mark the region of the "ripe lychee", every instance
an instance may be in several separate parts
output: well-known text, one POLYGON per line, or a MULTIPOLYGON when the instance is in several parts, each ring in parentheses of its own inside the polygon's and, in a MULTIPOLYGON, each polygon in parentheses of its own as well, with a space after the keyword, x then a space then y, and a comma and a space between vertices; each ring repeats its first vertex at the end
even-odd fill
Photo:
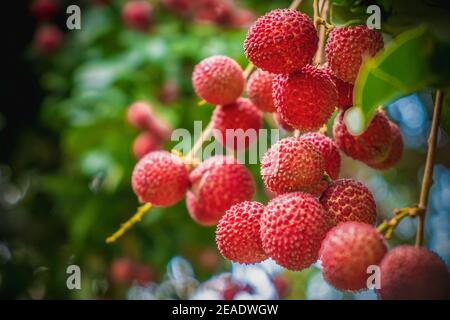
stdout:
POLYGON ((59 4, 58 0, 34 0, 32 3, 31 8, 31 12, 35 18, 41 20, 45 20, 53 18, 57 13, 59 8, 59 4))
POLYGON ((287 123, 283 119, 279 113, 275 112, 274 114, 273 112, 274 118, 279 127, 284 130, 288 132, 291 132, 295 130, 294 128, 287 123))
POLYGON ((247 92, 250 99, 261 111, 266 112, 275 112, 276 110, 273 100, 272 93, 272 85, 275 74, 259 69, 250 76, 250 77, 247 83, 247 92))
POLYGON ((198 223, 202 225, 215 225, 229 208, 233 205, 241 202, 251 200, 255 192, 255 183, 252 176, 246 167, 233 158, 222 156, 215 156, 208 159, 202 163, 190 173, 191 190, 187 195, 187 208, 192 218, 198 223))
POLYGON ((152 106, 148 103, 144 101, 136 101, 129 106, 127 110, 127 119, 130 124, 134 127, 141 130, 146 130, 152 133, 156 137, 161 140, 165 140, 169 138, 171 134, 171 129, 168 124, 157 116, 153 110, 152 106))
POLYGON ((313 144, 296 137, 289 137, 279 141, 270 148, 263 157, 261 163, 261 175, 266 187, 271 191, 278 194, 295 191, 308 191, 316 186, 322 178, 324 174, 324 161, 322 155, 313 144))
POLYGON ((317 49, 318 41, 318 37, 312 21, 307 15, 291 9, 276 9, 259 18, 250 28, 244 43, 244 48, 246 56, 254 65, 263 70, 278 74, 283 73, 291 73, 299 70, 311 61, 317 49))
POLYGON ((308 65, 299 72, 288 74, 282 74, 275 77, 273 84, 273 95, 274 101, 277 111, 286 122, 296 129, 303 131, 315 131, 324 125, 335 109, 337 104, 337 93, 335 85, 324 71, 308 65))
POLYGON ((387 252, 387 248, 384 239, 374 227, 364 223, 351 221, 342 223, 338 225, 329 231, 322 243, 320 253, 320 257, 323 270, 323 275, 325 280, 339 290, 344 290, 355 291, 367 288, 367 280, 370 275, 367 267, 379 264, 387 252))
POLYGON ((393 168, 399 162, 402 157, 404 146, 403 139, 399 128, 394 122, 390 122, 391 133, 392 137, 391 147, 388 155, 386 159, 380 162, 367 162, 366 164, 375 169, 380 170, 387 170, 393 168))
POLYGON ((144 31, 148 28, 152 19, 153 9, 149 2, 145 0, 130 0, 122 7, 122 18, 125 25, 130 28, 133 29, 144 31))
POLYGON ((193 87, 197 95, 209 103, 221 105, 232 103, 240 96, 244 88, 244 81, 243 70, 236 61, 228 57, 219 55, 215 56, 212 56, 205 59, 195 66, 192 76, 193 87))
POLYGON ((271 200, 265 208, 261 221, 261 238, 265 252, 278 264, 290 270, 301 270, 308 267, 318 259, 319 251, 321 243, 332 225, 328 217, 326 212, 317 200, 313 196, 299 192, 294 192, 281 195, 271 200))
POLYGON ((212 116, 213 130, 215 138, 223 145, 232 150, 238 150, 247 149, 257 138, 262 125, 262 115, 260 111, 249 99, 244 98, 240 98, 232 103, 225 105, 220 105, 215 108, 212 116))
POLYGON ((380 266, 381 270, 381 280, 380 289, 377 290, 379 297, 386 300, 423 300, 450 299, 450 274, 448 268, 438 255, 428 249, 406 245, 402 245, 395 248, 388 253, 382 261, 380 266))
POLYGON ((326 52, 328 64, 330 68, 336 76, 342 80, 350 83, 354 83, 362 63, 364 59, 372 57, 384 47, 382 35, 378 31, 369 29, 367 26, 351 26, 349 27, 340 27, 334 28, 330 32, 326 46, 326 52))
POLYGON ((378 111, 377 110, 366 130, 361 134, 357 136, 352 135, 348 130, 343 120, 344 114, 343 112, 336 116, 333 128, 333 132, 336 144, 346 155, 356 160, 365 162, 372 161, 383 161, 388 155, 391 145, 391 140, 392 138, 389 121, 386 115, 382 112, 378 111))
POLYGON ((216 242, 219 250, 225 258, 234 262, 248 264, 260 262, 268 258, 263 249, 260 234, 260 221, 265 207, 261 203, 257 202, 244 201, 233 206, 227 210, 217 226, 216 233, 216 242))
POLYGON ((134 157, 138 160, 140 159, 147 154, 153 151, 155 151, 161 149, 161 144, 160 140, 155 137, 152 133, 148 132, 141 132, 135 139, 133 143, 132 149, 134 157))
POLYGON ((337 92, 337 105, 340 109, 344 111, 346 110, 353 105, 353 95, 354 85, 350 83, 344 81, 335 76, 332 72, 328 67, 322 69, 329 75, 329 76, 336 86, 337 92))
POLYGON ((36 49, 40 52, 44 54, 49 54, 53 53, 58 50, 61 46, 63 39, 63 35, 61 31, 55 26, 51 25, 43 25, 37 30, 34 39, 34 45, 36 49))
POLYGON ((189 176, 184 162, 177 156, 166 151, 154 151, 143 157, 136 165, 132 174, 132 187, 135 193, 141 202, 149 202, 157 206, 170 206, 181 200, 185 194, 189 184, 189 176))
POLYGON ((344 222, 351 221, 362 222, 367 224, 374 225, 376 221, 376 206, 374 198, 372 194, 366 186, 360 182, 352 179, 340 179, 333 182, 322 195, 320 201, 324 208, 332 216, 335 225, 344 222))

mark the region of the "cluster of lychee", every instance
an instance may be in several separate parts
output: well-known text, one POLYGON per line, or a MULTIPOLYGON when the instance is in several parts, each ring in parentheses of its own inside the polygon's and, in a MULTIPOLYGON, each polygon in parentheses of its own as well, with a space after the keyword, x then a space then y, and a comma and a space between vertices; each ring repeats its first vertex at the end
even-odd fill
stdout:
POLYGON ((39 24, 34 36, 34 45, 37 51, 43 54, 51 54, 59 49, 63 40, 63 34, 58 27, 50 22, 58 14, 60 5, 59 0, 34 0, 31 4, 30 11, 39 24))
MULTIPOLYGON (((140 200, 159 206, 170 206, 181 200, 187 193, 187 208, 193 219, 201 225, 216 225, 216 244, 225 258, 238 263, 257 263, 269 258, 289 270, 303 270, 320 259, 323 268, 324 278, 337 289, 354 291, 367 288, 368 266, 381 265, 381 287, 378 291, 381 298, 446 298, 450 293, 450 275, 444 263, 434 254, 427 250, 406 246, 396 248, 388 253, 384 239, 374 226, 376 222, 376 205, 372 194, 362 183, 351 179, 339 179, 341 156, 339 150, 378 169, 386 169, 395 165, 401 156, 402 145, 400 131, 382 112, 378 112, 362 135, 355 137, 349 133, 343 122, 343 114, 338 115, 334 127, 335 141, 316 131, 324 125, 338 106, 344 111, 352 104, 353 84, 364 58, 375 55, 384 45, 380 34, 363 26, 335 28, 330 32, 326 48, 328 65, 324 67, 311 65, 318 45, 317 31, 309 17, 296 10, 273 10, 257 20, 248 33, 244 45, 247 58, 259 69, 254 72, 247 83, 248 98, 241 97, 245 84, 244 70, 233 60, 224 56, 213 56, 202 61, 194 68, 192 79, 195 93, 205 101, 216 106, 211 119, 216 138, 227 148, 236 150, 236 134, 231 138, 224 133, 228 130, 259 130, 262 125, 262 112, 275 112, 284 126, 300 131, 303 135, 284 138, 268 149, 261 162, 261 175, 266 187, 275 197, 266 205, 252 200, 255 190, 254 178, 245 167, 232 157, 213 156, 194 168, 177 155, 164 151, 151 152, 138 162, 132 175, 132 187, 140 200), (414 267, 410 269, 397 266, 405 258, 414 267)), ((249 139, 242 147, 247 148, 253 141, 249 139)))

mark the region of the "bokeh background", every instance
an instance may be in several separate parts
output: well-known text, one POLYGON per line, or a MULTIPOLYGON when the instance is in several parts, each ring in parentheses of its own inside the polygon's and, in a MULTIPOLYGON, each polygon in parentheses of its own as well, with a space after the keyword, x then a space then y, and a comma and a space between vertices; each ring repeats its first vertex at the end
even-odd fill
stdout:
MULTIPOLYGON (((6 36, 8 58, 4 62, 1 90, 0 131, 0 297, 19 299, 163 299, 167 298, 206 299, 375 299, 376 295, 370 291, 353 294, 338 292, 323 281, 318 264, 302 272, 287 272, 270 261, 252 266, 231 265, 220 256, 214 242, 214 228, 201 227, 191 220, 182 201, 174 207, 153 209, 137 226, 112 245, 105 244, 105 239, 135 211, 138 202, 130 187, 130 175, 135 162, 131 149, 133 141, 139 132, 126 123, 125 115, 127 106, 138 99, 150 102, 158 116, 175 128, 193 129, 194 120, 208 121, 212 111, 211 105, 197 106, 198 99, 193 92, 190 76, 194 65, 205 57, 216 54, 228 55, 245 67, 247 63, 241 47, 248 27, 255 18, 276 7, 289 7, 290 1, 250 0, 234 1, 208 0, 177 1, 173 0, 150 1, 153 7, 152 23, 146 32, 131 29, 122 22, 121 9, 126 1, 106 0, 60 1, 57 16, 44 22, 32 15, 29 1, 17 1, 10 12, 18 27, 6 36), (35 32, 47 24, 56 25, 63 33, 61 46, 52 53, 41 52, 36 44, 35 32), (82 29, 70 31, 65 28, 65 7, 76 3, 82 8, 82 29), (73 264, 80 266, 82 274, 82 290, 68 290, 66 268, 73 264), (177 4, 202 3, 190 11, 177 4)), ((417 203, 433 104, 433 90, 427 89, 394 101, 386 107, 388 116, 400 126, 406 147, 402 160, 397 168, 382 174, 344 156, 342 176, 355 178, 365 183, 374 194, 377 201, 380 218, 391 216, 392 209, 417 203)), ((450 264, 450 145, 445 131, 440 131, 437 158, 427 220, 427 245, 450 264)), ((415 222, 405 218, 397 229, 391 244, 414 242, 415 222)), ((268 202, 256 165, 250 167, 258 184, 257 201, 268 202)), ((338 10, 333 14, 347 20, 370 2, 357 1, 347 15, 338 10)), ((304 1, 299 9, 311 14, 311 1, 304 1)), ((394 36, 399 25, 391 23, 388 28, 394 36)), ((170 150, 172 143, 167 141, 165 149, 170 150)))

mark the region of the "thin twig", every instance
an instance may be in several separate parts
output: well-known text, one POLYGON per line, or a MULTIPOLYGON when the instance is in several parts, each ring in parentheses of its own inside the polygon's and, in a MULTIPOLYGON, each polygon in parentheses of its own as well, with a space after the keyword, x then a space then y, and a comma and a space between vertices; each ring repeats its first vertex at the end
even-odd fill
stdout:
POLYGON ((302 0, 294 0, 289 7, 289 9, 295 10, 298 9, 299 5, 300 6, 302 2, 302 0))
MULTIPOLYGON (((317 51, 315 55, 314 62, 315 65, 322 65, 325 61, 325 51, 324 53, 325 46, 325 42, 327 29, 325 25, 321 24, 319 26, 318 24, 319 40, 318 47, 317 51)), ((320 17, 324 22, 328 18, 329 10, 330 5, 328 0, 324 0, 322 4, 322 7, 320 11, 320 17)), ((316 20, 317 16, 313 18, 316 20)))

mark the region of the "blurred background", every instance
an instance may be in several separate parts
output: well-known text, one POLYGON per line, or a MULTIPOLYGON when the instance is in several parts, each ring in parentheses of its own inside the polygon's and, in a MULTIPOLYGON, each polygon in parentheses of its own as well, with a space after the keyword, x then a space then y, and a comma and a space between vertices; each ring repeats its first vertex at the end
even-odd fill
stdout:
MULTIPOLYGON (((126 123, 126 108, 138 99, 150 103, 157 118, 171 127, 192 130, 194 120, 208 121, 212 111, 211 105, 197 106, 198 99, 193 92, 190 76, 194 65, 207 56, 221 54, 235 58, 243 68, 247 65, 242 46, 248 27, 259 16, 276 7, 288 7, 291 1, 249 0, 172 0, 150 1, 149 21, 135 23, 124 17, 123 8, 127 1, 115 0, 53 1, 37 4, 32 1, 15 1, 5 15, 14 20, 3 27, 6 43, 1 90, 0 129, 0 298, 17 299, 288 299, 376 299, 375 293, 369 291, 356 294, 338 292, 323 281, 318 264, 302 272, 287 272, 270 261, 251 266, 232 265, 221 257, 214 242, 214 228, 205 228, 194 223, 187 213, 184 201, 173 207, 153 209, 139 224, 114 244, 105 244, 105 238, 134 213, 138 202, 130 187, 130 175, 136 161, 132 144, 140 132, 126 123), (81 30, 66 30, 66 7, 75 3, 81 7, 81 30), (68 290, 66 268, 77 264, 81 270, 81 290, 68 290)), ((430 88, 394 101, 386 107, 388 116, 400 126, 406 147, 402 160, 397 168, 382 174, 344 156, 341 177, 352 177, 364 182, 375 195, 380 217, 390 217, 392 209, 417 203, 432 110, 434 93, 430 88)), ((450 145, 446 134, 440 130, 437 158, 427 220, 427 245, 450 265, 450 145)), ((412 243, 415 235, 415 221, 404 219, 390 244, 412 243)), ((259 166, 250 166, 258 185, 256 200, 266 203, 267 199, 259 174, 259 166)), ((299 9, 311 14, 311 1, 304 1, 299 9)), ((170 151, 172 143, 167 140, 162 147, 170 151)), ((355 8, 371 2, 357 1, 355 8)))

